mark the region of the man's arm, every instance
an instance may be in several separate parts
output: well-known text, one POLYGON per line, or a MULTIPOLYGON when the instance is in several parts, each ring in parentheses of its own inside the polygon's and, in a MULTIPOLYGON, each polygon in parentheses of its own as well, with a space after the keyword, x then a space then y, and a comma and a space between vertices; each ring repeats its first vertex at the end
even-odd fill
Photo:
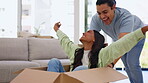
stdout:
POLYGON ((125 35, 129 33, 127 33, 120 33, 118 37, 119 40, 121 38, 125 35))
POLYGON ((148 30, 148 26, 146 26, 141 29, 141 30, 144 35, 145 35, 148 30))

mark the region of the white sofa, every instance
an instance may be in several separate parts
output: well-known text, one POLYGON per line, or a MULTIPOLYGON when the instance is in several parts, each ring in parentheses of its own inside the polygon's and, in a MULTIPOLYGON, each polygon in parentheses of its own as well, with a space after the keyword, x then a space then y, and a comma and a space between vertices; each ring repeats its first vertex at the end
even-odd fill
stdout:
POLYGON ((0 38, 0 83, 8 83, 18 75, 12 73, 21 69, 32 67, 40 67, 47 66, 48 62, 51 58, 56 58, 60 59, 63 65, 69 65, 70 63, 69 59, 68 58, 63 50, 60 45, 58 40, 56 39, 50 39, 28 38, 30 39, 24 38, 0 38))

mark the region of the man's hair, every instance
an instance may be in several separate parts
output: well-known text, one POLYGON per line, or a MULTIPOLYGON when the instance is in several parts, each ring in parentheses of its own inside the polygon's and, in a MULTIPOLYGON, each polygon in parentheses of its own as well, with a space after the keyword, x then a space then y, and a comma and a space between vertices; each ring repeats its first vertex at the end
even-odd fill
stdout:
MULTIPOLYGON (((88 55, 89 55, 89 60, 90 64, 89 68, 97 68, 98 66, 98 61, 99 63, 98 59, 99 59, 98 55, 101 49, 105 47, 104 43, 105 39, 103 35, 102 35, 97 31, 93 30, 94 32, 95 41, 94 42, 92 46, 92 50, 90 51, 88 55)), ((82 61, 81 61, 83 57, 84 52, 84 48, 79 48, 77 49, 76 50, 74 56, 74 61, 72 65, 73 65, 73 69, 72 70, 81 65, 82 65, 82 61)))
POLYGON ((113 7, 114 4, 115 6, 116 2, 115 0, 97 0, 96 3, 96 5, 106 4, 107 2, 108 6, 113 7))

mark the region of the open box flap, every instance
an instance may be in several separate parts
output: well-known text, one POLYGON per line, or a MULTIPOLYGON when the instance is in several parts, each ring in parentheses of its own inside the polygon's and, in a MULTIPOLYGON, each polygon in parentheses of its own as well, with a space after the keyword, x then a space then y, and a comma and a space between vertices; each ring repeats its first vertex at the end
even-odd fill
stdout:
POLYGON ((112 82, 120 80, 127 79, 127 76, 124 75, 111 68, 96 68, 94 69, 83 70, 79 71, 69 72, 64 73, 66 74, 81 81, 85 83, 101 83, 112 82))
POLYGON ((60 74, 61 73, 51 72, 44 71, 32 69, 24 69, 15 79, 10 82, 11 83, 54 83, 54 82, 58 77, 60 74))

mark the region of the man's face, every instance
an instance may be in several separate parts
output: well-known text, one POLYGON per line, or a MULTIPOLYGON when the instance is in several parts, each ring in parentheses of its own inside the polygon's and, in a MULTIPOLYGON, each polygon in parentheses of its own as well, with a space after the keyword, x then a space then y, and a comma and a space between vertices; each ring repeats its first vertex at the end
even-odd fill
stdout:
POLYGON ((112 21, 114 17, 115 5, 112 7, 108 6, 108 4, 106 3, 104 4, 98 5, 96 6, 97 12, 99 16, 100 19, 107 25, 111 24, 112 21))
POLYGON ((87 43, 92 42, 94 42, 94 31, 92 30, 90 30, 84 33, 83 34, 81 38, 80 39, 81 42, 89 42, 87 43))

